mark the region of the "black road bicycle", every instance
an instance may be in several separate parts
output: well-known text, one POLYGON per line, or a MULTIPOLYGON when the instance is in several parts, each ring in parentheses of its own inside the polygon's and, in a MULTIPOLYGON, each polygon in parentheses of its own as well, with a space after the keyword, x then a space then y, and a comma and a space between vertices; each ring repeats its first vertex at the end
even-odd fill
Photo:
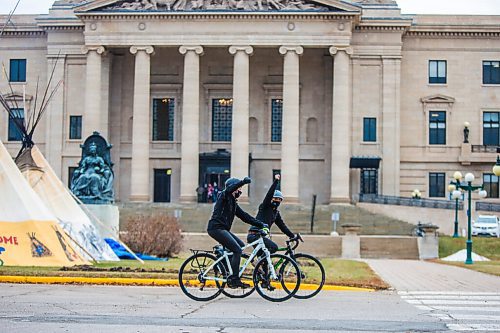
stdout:
MULTIPOLYGON (((298 233, 295 237, 286 241, 286 247, 278 248, 278 251, 283 252, 285 256, 293 259, 299 268, 301 280, 299 290, 297 290, 293 297, 300 299, 305 299, 312 298, 320 292, 324 285, 326 277, 325 270, 319 259, 311 255, 304 253, 296 253, 295 250, 298 246, 299 242, 303 242, 302 236, 298 233)), ((256 260, 255 258, 250 258, 249 254, 242 253, 242 267, 241 274, 242 280, 250 278, 253 273, 256 260)), ((225 289, 221 292, 227 296, 233 298, 243 298, 248 296, 253 293, 254 288, 250 288, 248 289, 225 289)), ((278 260, 275 264, 276 268, 280 266, 282 262, 278 260)))

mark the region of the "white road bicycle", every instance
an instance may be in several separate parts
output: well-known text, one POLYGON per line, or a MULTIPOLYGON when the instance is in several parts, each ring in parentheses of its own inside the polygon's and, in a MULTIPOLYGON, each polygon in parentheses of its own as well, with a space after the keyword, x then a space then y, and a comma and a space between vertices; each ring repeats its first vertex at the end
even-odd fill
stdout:
POLYGON ((265 246, 262 236, 255 241, 242 247, 242 250, 255 246, 249 257, 244 256, 244 262, 240 269, 239 274, 242 281, 250 285, 250 288, 242 289, 225 289, 228 276, 232 275, 230 260, 231 252, 224 251, 218 257, 215 251, 196 250, 190 249, 193 253, 181 266, 179 272, 179 282, 182 292, 195 301, 210 301, 222 293, 230 297, 244 297, 256 290, 264 299, 275 302, 281 302, 289 299, 294 296, 299 289, 301 278, 300 270, 294 260, 282 254, 271 254, 265 246), (251 265, 259 250, 264 253, 255 266, 251 265))

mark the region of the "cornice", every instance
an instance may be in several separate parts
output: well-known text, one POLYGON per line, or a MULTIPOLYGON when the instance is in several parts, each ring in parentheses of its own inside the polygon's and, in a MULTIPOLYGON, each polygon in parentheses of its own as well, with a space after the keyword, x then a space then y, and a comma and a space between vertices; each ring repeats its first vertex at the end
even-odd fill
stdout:
POLYGON ((43 30, 29 31, 6 31, 8 30, 4 31, 2 36, 5 37, 17 37, 22 36, 26 37, 41 36, 45 36, 46 34, 47 33, 43 30))
POLYGON ((83 20, 115 19, 122 20, 153 19, 162 20, 191 20, 195 19, 212 20, 217 20, 230 18, 237 20, 249 19, 274 20, 298 19, 317 20, 328 20, 351 19, 360 14, 352 13, 306 13, 302 12, 298 13, 279 13, 275 12, 271 13, 234 13, 230 12, 222 13, 177 13, 179 12, 171 13, 145 12, 135 13, 124 12, 113 13, 110 12, 106 13, 89 13, 75 14, 83 20))
POLYGON ((355 26, 354 30, 357 31, 404 31, 408 29, 408 25, 357 25, 359 26, 355 26))
POLYGON ((412 30, 406 32, 405 36, 412 37, 416 37, 439 38, 446 37, 459 38, 496 38, 500 37, 500 31, 422 31, 410 31, 412 30))
POLYGON ((73 26, 55 25, 51 26, 47 25, 48 26, 42 26, 43 29, 47 31, 63 30, 70 31, 83 31, 85 27, 83 25, 79 26, 77 26, 71 25, 73 26))

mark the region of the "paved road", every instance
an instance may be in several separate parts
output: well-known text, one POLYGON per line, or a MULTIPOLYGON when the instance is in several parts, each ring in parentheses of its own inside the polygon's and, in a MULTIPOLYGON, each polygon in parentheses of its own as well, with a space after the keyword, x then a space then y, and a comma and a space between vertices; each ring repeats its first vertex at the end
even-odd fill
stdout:
POLYGON ((403 300, 423 311, 423 315, 439 318, 450 329, 455 331, 486 332, 500 332, 500 277, 473 271, 468 269, 423 261, 397 260, 366 260, 375 272, 395 289, 403 300))
POLYGON ((203 303, 195 302, 184 296, 178 288, 144 287, 39 285, 18 285, 0 284, 0 331, 21 333, 46 332, 104 332, 108 333, 147 332, 248 332, 262 333, 327 331, 332 332, 438 332, 447 331, 446 324, 439 318, 422 314, 427 312, 401 299, 397 292, 323 292, 312 300, 292 300, 282 303, 271 303, 254 294, 245 300, 229 299, 222 296, 214 301, 203 303))
POLYGON ((484 292, 496 292, 500 293, 500 277, 478 272, 464 268, 425 261, 409 260, 396 260, 369 259, 365 260, 375 272, 395 289, 401 291, 443 291, 484 292))

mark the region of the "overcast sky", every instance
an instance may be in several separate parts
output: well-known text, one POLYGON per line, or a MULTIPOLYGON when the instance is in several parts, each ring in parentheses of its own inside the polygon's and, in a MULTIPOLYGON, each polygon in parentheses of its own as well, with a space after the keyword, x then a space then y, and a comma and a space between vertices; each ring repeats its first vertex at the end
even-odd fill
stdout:
MULTIPOLYGON (((397 0, 397 1, 404 14, 417 14, 421 13, 430 14, 477 14, 500 15, 500 0, 397 0)), ((47 13, 54 0, 20 0, 20 3, 16 10, 15 14, 24 14, 47 13)), ((18 0, 0 0, 0 14, 8 14, 13 9, 18 0)))

